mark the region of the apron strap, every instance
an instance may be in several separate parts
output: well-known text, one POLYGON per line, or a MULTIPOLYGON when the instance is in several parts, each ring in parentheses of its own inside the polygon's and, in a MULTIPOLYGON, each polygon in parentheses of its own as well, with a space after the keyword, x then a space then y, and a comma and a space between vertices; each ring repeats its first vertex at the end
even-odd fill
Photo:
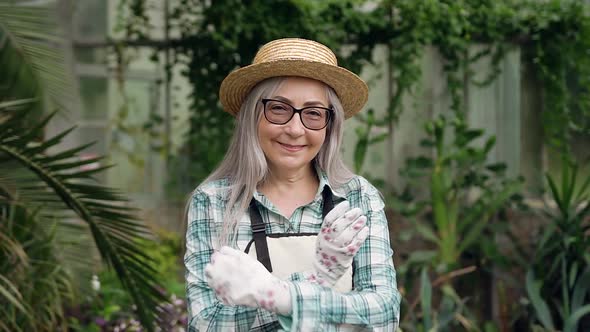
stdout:
MULTIPOLYGON (((268 248, 265 229, 266 228, 258 208, 257 207, 254 199, 252 199, 249 208, 249 212, 251 223, 251 227, 258 261, 262 263, 269 272, 273 272, 268 248)), ((331 211, 334 205, 333 200, 332 193, 328 186, 325 185, 322 194, 323 199, 322 218, 323 220, 330 211, 331 211)))
POLYGON ((254 198, 250 203, 249 211, 251 223, 251 227, 256 250, 257 258, 269 272, 273 271, 270 259, 267 242, 265 230, 265 225, 262 220, 261 214, 256 206, 254 198))
POLYGON ((334 205, 332 196, 332 192, 326 184, 322 193, 323 199, 323 205, 322 216, 323 214, 322 220, 325 219, 326 215, 333 209, 334 205))

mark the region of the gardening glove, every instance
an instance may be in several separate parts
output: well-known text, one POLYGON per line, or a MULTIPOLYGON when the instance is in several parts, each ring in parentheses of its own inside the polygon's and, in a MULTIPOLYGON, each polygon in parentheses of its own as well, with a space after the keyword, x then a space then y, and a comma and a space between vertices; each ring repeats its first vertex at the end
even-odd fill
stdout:
POLYGON ((291 313, 291 297, 287 282, 281 280, 275 277, 259 262, 243 252, 229 247, 225 246, 211 256, 211 261, 205 268, 205 275, 209 286, 215 291, 216 295, 225 305, 241 305, 256 308, 260 308, 280 314, 286 315, 291 313))
POLYGON ((369 233, 369 229, 365 225, 367 220, 360 208, 350 209, 349 203, 345 201, 332 209, 326 216, 316 242, 316 251, 314 265, 317 275, 317 282, 331 287, 337 282, 352 264, 353 258, 366 239, 369 233))

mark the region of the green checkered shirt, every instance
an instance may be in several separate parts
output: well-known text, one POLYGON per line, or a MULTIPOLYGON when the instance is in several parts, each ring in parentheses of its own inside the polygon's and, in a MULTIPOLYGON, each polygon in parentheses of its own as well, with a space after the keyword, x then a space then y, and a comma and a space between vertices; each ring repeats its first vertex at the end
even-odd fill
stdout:
MULTIPOLYGON (((293 299, 292 316, 279 316, 269 311, 242 306, 228 306, 219 301, 206 281, 204 270, 217 246, 217 236, 221 230, 228 198, 223 188, 228 185, 226 180, 213 181, 202 185, 195 191, 189 207, 186 251, 185 258, 189 318, 188 331, 276 331, 280 329, 296 331, 341 331, 357 330, 394 331, 399 321, 400 296, 397 287, 388 230, 383 201, 378 191, 364 178, 357 176, 337 190, 331 188, 335 205, 345 199, 349 201, 351 208, 360 207, 366 216, 370 234, 354 258, 353 284, 354 290, 344 294, 306 281, 307 273, 296 273, 290 276, 290 290, 293 299)), ((254 195, 268 234, 283 233, 319 232, 321 227, 323 202, 321 194, 324 186, 329 186, 325 173, 319 172, 320 184, 314 200, 308 204, 297 208, 289 219, 285 218, 265 196, 257 191, 254 195)), ((245 212, 238 226, 237 247, 243 251, 252 237, 249 214, 245 212)))

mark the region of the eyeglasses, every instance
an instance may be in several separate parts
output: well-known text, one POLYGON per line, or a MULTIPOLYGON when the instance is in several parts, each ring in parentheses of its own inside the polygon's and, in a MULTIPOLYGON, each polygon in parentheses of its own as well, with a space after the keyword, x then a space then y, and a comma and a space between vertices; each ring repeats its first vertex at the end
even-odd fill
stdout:
POLYGON ((279 100, 269 99, 262 99, 261 101, 264 106, 264 114, 266 119, 273 124, 282 125, 286 124, 291 120, 295 113, 299 113, 302 123, 307 129, 314 130, 320 130, 326 127, 331 117, 333 110, 329 108, 314 106, 306 107, 298 109, 287 103, 279 100))

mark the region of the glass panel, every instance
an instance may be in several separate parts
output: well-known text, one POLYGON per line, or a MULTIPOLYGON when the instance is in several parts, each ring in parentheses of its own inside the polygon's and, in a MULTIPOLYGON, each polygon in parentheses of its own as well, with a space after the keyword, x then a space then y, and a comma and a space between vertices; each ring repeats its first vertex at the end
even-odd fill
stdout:
POLYGON ((97 47, 90 48, 84 47, 74 47, 74 54, 75 58, 78 63, 89 64, 106 64, 107 60, 107 48, 97 47))
POLYGON ((113 128, 112 139, 110 149, 112 162, 117 165, 116 172, 109 173, 109 182, 127 192, 136 193, 151 193, 155 190, 155 186, 158 182, 158 178, 154 176, 155 164, 158 154, 151 147, 153 141, 145 127, 151 112, 154 112, 158 104, 157 86, 152 80, 127 79, 125 86, 125 92, 127 99, 127 104, 123 104, 123 100, 118 100, 117 114, 113 114, 113 120, 111 124, 113 128))
POLYGON ((81 112, 81 118, 84 120, 106 120, 108 117, 108 82, 106 78, 94 77, 80 77, 79 83, 80 87, 80 92, 83 104, 81 112))
POLYGON ((75 5, 74 18, 74 34, 77 39, 87 38, 90 37, 94 39, 104 39, 106 35, 107 21, 107 9, 108 1, 100 0, 86 0, 84 1, 77 1, 75 5))
POLYGON ((105 128, 99 127, 80 125, 80 134, 81 140, 84 144, 92 142, 96 142, 94 144, 83 151, 81 155, 88 157, 102 155, 106 155, 107 153, 106 145, 107 147, 106 138, 107 140, 105 128))

